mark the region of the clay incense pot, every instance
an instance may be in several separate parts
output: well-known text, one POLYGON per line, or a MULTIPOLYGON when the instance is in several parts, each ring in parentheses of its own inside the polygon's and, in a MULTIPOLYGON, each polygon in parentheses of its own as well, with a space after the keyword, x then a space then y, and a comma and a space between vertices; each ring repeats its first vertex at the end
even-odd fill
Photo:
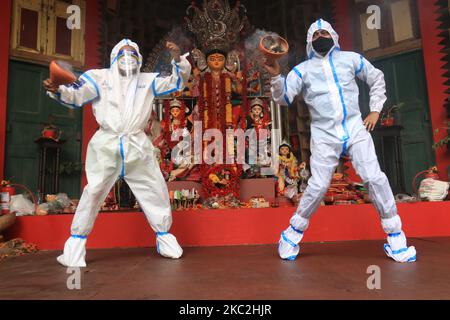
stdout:
POLYGON ((57 61, 53 60, 50 64, 49 68, 50 70, 50 78, 53 84, 58 85, 67 85, 72 83, 76 81, 77 77, 62 63, 58 63, 57 61))
POLYGON ((279 36, 275 35, 268 35, 261 38, 259 46, 259 50, 265 55, 268 60, 277 60, 285 56, 289 51, 289 45, 287 41, 283 38, 279 36))

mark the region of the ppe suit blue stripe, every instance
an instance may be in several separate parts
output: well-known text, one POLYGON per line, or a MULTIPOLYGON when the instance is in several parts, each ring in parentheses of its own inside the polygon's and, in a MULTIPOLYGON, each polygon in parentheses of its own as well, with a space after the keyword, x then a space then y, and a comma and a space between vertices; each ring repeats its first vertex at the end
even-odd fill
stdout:
POLYGON ((120 140, 120 152, 122 160, 122 166, 121 177, 124 178, 125 174, 125 157, 123 143, 123 137, 121 137, 120 140))
POLYGON ((288 257, 285 259, 284 260, 292 261, 296 260, 297 256, 291 256, 289 257, 288 257))
POLYGON ((79 109, 83 107, 83 106, 92 102, 98 98, 99 97, 96 97, 92 99, 85 102, 81 105, 72 104, 64 101, 62 98, 60 93, 58 92, 56 95, 57 98, 59 102, 68 107, 74 109, 79 109))
POLYGON ((110 65, 111 68, 117 60, 118 60, 119 56, 117 55, 113 60, 111 63, 111 67, 110 65))
POLYGON ((345 155, 347 151, 348 147, 348 141, 345 141, 343 147, 342 154, 341 152, 341 157, 345 155))
POLYGON ((392 250, 392 254, 396 255, 407 251, 408 249, 409 248, 404 248, 399 250, 393 251, 392 250))
MULTIPOLYGON (((111 63, 110 68, 114 65, 115 61, 116 63, 117 61, 121 56, 119 53, 113 60, 111 63)), ((138 61, 139 65, 139 69, 142 65, 142 61, 140 57, 139 57, 138 61)))
POLYGON ((391 249, 391 253, 394 255, 396 255, 407 251, 408 249, 409 248, 405 248, 393 251, 390 245, 386 244, 385 245, 385 252, 387 247, 388 248, 391 249))
MULTIPOLYGON (((61 93, 59 92, 56 93, 56 96, 59 102, 70 108, 78 109, 83 107, 85 105, 90 103, 96 99, 100 96, 99 89, 95 81, 86 73, 84 73, 81 77, 86 79, 87 81, 93 85, 96 91, 96 97, 93 98, 87 101, 82 103, 82 105, 72 104, 64 101, 61 96, 61 93)), ((80 89, 76 89, 74 90, 78 90, 80 89)))
POLYGON ((342 106, 343 106, 344 118, 342 122, 342 125, 346 134, 346 136, 342 139, 345 141, 349 140, 349 133, 346 124, 347 114, 347 110, 344 97, 342 88, 340 84, 339 79, 337 75, 332 56, 333 52, 331 52, 329 58, 330 63, 332 70, 335 82, 338 88, 341 102, 342 106))
POLYGON ((397 237, 401 235, 401 231, 400 233, 395 233, 387 235, 390 237, 397 237))
POLYGON ((302 235, 304 234, 305 233, 297 229, 293 226, 291 225, 290 227, 297 233, 301 235, 302 235))
POLYGON ((167 232, 158 232, 156 234, 158 237, 170 234, 167 232))
POLYGON ((87 236, 75 235, 71 235, 72 238, 81 239, 87 239, 87 236))
POLYGON ((361 60, 359 69, 356 71, 356 76, 363 70, 364 66, 363 56, 361 54, 360 57, 361 60))
POLYGON ((298 246, 293 242, 287 238, 284 232, 282 232, 282 236, 283 240, 293 247, 294 247, 294 248, 298 246))
POLYGON ((287 86, 287 78, 285 78, 284 91, 285 91, 284 98, 288 106, 292 105, 291 104, 291 103, 287 94, 288 87, 287 86))
POLYGON ((98 87, 95 81, 86 73, 85 73, 80 77, 82 77, 89 81, 95 88, 97 96, 98 97, 100 96, 100 92, 98 87))
POLYGON ((318 27, 320 29, 322 29, 322 19, 320 19, 317 21, 318 27))
POLYGON ((298 68, 295 68, 293 69, 296 74, 297 74, 300 79, 303 79, 301 72, 296 69, 298 68))
POLYGON ((174 92, 176 92, 180 90, 181 82, 180 70, 178 64, 175 64, 176 68, 177 79, 177 83, 175 88, 161 93, 157 93, 156 88, 156 77, 155 80, 153 82, 152 87, 154 96, 156 97, 168 95, 174 92))

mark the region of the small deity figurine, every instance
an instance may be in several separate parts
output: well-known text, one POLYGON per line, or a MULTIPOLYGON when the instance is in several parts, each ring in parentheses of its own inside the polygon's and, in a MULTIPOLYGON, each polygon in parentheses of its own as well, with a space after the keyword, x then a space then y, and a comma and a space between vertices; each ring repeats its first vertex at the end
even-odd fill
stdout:
POLYGON ((189 132, 192 128, 192 124, 190 120, 186 116, 186 107, 182 101, 175 98, 167 105, 169 110, 164 119, 161 123, 162 129, 164 133, 166 142, 172 149, 178 142, 172 142, 171 137, 174 132, 179 129, 184 130, 186 129, 189 132))
POLYGON ((230 183, 231 173, 230 171, 226 169, 223 169, 219 172, 215 173, 211 173, 209 176, 209 178, 216 187, 221 188, 226 186, 230 183))
POLYGON ((165 147, 162 148, 163 150, 161 157, 161 169, 166 179, 170 182, 186 176, 193 167, 192 155, 190 153, 191 131, 194 126, 187 115, 189 111, 185 105, 184 101, 175 98, 169 102, 166 102, 166 112, 164 120, 161 122, 161 126, 164 138, 165 147), (176 146, 178 149, 176 159, 172 159, 172 154, 176 146), (178 139, 172 139, 173 135, 177 131, 182 134, 178 139))
POLYGON ((263 100, 259 98, 254 98, 250 103, 250 114, 248 118, 247 128, 255 128, 258 134, 261 129, 265 129, 269 130, 271 123, 270 119, 265 113, 265 104, 263 100))
POLYGON ((213 197, 218 196, 221 198, 231 195, 231 197, 239 198, 240 192, 240 188, 239 179, 242 173, 242 169, 238 165, 234 164, 235 165, 214 165, 210 166, 207 170, 203 172, 202 181, 203 184, 202 189, 202 195, 203 201, 213 197))
POLYGON ((170 131, 172 132, 180 128, 182 124, 182 120, 180 116, 181 114, 181 103, 179 100, 175 99, 171 101, 170 106, 170 131))
POLYGON ((290 199, 295 202, 299 201, 298 200, 298 186, 300 179, 298 168, 298 163, 296 158, 291 150, 291 146, 287 142, 283 142, 279 148, 279 154, 278 158, 279 162, 279 169, 277 175, 277 196, 283 196, 290 199))
POLYGON ((299 192, 302 193, 305 191, 308 185, 308 181, 311 176, 310 172, 307 168, 307 166, 306 162, 303 162, 299 167, 299 175, 301 180, 301 184, 299 188, 299 192))
POLYGON ((192 191, 192 199, 193 203, 192 205, 194 209, 197 207, 197 203, 200 199, 201 198, 200 194, 198 190, 194 188, 192 191))
POLYGON ((247 117, 247 130, 254 130, 256 141, 249 141, 246 151, 246 156, 247 160, 244 169, 246 172, 246 177, 251 178, 260 176, 261 167, 266 167, 271 165, 270 157, 271 143, 271 135, 270 131, 271 127, 271 123, 267 106, 264 100, 259 98, 255 98, 250 101, 250 111, 247 117))

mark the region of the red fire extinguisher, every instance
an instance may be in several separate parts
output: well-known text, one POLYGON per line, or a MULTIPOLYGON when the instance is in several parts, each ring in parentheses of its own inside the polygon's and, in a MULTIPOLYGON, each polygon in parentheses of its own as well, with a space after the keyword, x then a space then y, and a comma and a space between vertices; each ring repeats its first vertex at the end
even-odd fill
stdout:
POLYGON ((16 195, 16 191, 9 181, 2 181, 1 186, 0 193, 1 191, 1 215, 5 215, 10 213, 9 206, 10 201, 12 196, 16 195))

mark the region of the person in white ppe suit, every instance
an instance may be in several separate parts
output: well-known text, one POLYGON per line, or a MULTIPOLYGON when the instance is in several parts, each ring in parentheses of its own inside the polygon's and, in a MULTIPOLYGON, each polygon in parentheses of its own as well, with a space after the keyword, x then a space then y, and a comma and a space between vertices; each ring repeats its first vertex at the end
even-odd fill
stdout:
POLYGON ((320 205, 328 189, 341 156, 345 154, 350 156, 353 166, 369 190, 369 195, 381 218, 382 229, 388 234, 384 250, 389 257, 399 262, 413 262, 417 259, 415 247, 408 247, 405 234, 402 230, 402 223, 397 211, 396 203, 386 175, 381 171, 376 154, 372 137, 368 131, 373 130, 379 119, 379 115, 387 99, 386 95, 384 75, 360 54, 340 50, 338 35, 328 22, 320 19, 310 26, 307 37, 307 49, 308 59, 294 68, 285 79, 280 73, 280 65, 275 61, 267 61, 265 67, 273 77, 271 81, 273 99, 280 105, 291 105, 296 95, 302 95, 309 108, 312 120, 311 127, 311 158, 310 162, 312 175, 296 212, 291 219, 289 228, 282 232, 278 250, 281 258, 287 260, 295 260, 300 250, 299 244, 309 225, 310 219, 320 205), (370 87, 370 115, 363 121, 359 106, 359 93, 356 77, 364 81, 370 87))
POLYGON ((191 66, 185 55, 180 56, 180 50, 174 43, 168 42, 167 47, 172 56, 173 74, 169 77, 161 77, 156 73, 141 73, 142 59, 138 45, 126 39, 116 45, 111 54, 111 64, 109 69, 90 70, 80 76, 77 82, 67 86, 56 86, 49 79, 43 83, 51 97, 68 107, 77 109, 91 102, 96 120, 100 127, 88 145, 86 164, 86 172, 88 183, 83 192, 71 228, 71 236, 65 244, 64 253, 57 258, 58 262, 67 267, 85 267, 86 243, 102 204, 118 178, 122 177, 128 184, 145 214, 150 226, 157 234, 157 251, 162 256, 175 259, 180 258, 183 252, 175 237, 169 231, 172 224, 172 215, 167 186, 155 156, 154 148, 144 132, 151 113, 152 104, 155 97, 167 95, 174 92, 183 90, 190 76, 191 66))

